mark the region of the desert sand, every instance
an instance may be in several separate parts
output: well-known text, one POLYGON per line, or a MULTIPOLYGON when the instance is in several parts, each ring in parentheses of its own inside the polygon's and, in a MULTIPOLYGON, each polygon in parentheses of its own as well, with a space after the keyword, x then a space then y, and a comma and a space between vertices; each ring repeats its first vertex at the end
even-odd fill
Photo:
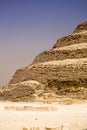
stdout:
POLYGON ((80 103, 67 105, 55 103, 50 104, 36 103, 25 103, 17 102, 19 103, 9 102, 0 102, 0 130, 21 130, 25 127, 29 129, 29 128, 38 127, 42 130, 43 129, 46 127, 53 128, 60 127, 60 126, 68 124, 68 128, 62 129, 65 130, 82 130, 87 129, 87 102, 83 103, 80 103), (34 110, 30 109, 29 110, 25 110, 22 108, 30 107, 31 105, 33 109, 34 107, 34 110), (45 108, 43 111, 39 109, 39 112, 37 109, 39 107, 47 108, 49 108, 45 110, 45 108), (16 108, 21 108, 18 110, 14 108, 16 108), (56 108, 54 109, 49 109, 51 108, 56 108), (13 109, 8 109, 11 108, 13 109), (36 108, 36 111, 35 109, 36 108))

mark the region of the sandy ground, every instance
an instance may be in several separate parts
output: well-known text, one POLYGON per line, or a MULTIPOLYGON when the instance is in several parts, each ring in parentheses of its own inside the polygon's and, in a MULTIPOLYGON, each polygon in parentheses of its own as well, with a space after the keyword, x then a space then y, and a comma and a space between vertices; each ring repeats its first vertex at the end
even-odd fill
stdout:
POLYGON ((83 130, 87 128, 87 103, 74 104, 68 105, 63 105, 56 103, 51 104, 35 103, 20 103, 4 102, 0 102, 0 130, 22 130, 23 127, 29 128, 32 127, 39 127, 41 130, 45 128, 43 127, 51 127, 53 128, 61 126, 63 124, 68 124, 68 128, 70 129, 63 129, 66 130, 83 130), (43 106, 48 107, 53 107, 57 109, 54 111, 33 111, 25 110, 27 111, 21 110, 5 110, 5 107, 9 106, 8 107, 14 106, 12 107, 22 107, 26 106, 41 107, 43 106))

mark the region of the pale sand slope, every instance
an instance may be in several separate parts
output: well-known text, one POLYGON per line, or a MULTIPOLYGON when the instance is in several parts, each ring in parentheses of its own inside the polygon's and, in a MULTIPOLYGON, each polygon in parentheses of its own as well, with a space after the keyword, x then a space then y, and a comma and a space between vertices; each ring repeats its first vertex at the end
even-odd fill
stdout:
POLYGON ((69 126, 70 130, 82 130, 87 128, 87 103, 75 104, 68 105, 52 104, 28 103, 20 103, 0 102, 0 130, 22 130, 23 127, 28 127, 26 128, 35 127, 41 127, 39 128, 43 129, 43 127, 57 127, 63 124, 69 123, 69 126), (15 106, 19 107, 26 106, 40 107, 45 106, 52 106, 58 109, 55 111, 23 111, 11 110, 7 110, 3 109, 7 106, 15 106))

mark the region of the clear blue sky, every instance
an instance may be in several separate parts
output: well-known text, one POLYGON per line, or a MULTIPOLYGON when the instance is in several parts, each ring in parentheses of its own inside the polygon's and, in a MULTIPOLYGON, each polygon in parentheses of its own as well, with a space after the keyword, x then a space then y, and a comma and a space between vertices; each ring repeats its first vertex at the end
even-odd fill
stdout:
POLYGON ((85 21, 87 21, 87 0, 0 0, 0 85, 8 83, 8 82, 11 78, 16 70, 17 69, 27 65, 31 63, 37 54, 38 54, 42 51, 49 49, 53 46, 57 39, 72 32, 78 23, 85 21))

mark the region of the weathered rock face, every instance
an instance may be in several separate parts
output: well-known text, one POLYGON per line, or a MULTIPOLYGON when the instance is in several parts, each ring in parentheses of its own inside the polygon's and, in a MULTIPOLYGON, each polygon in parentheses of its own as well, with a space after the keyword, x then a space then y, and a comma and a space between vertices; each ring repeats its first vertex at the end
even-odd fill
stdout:
POLYGON ((79 81, 77 80, 82 80, 87 79, 87 58, 84 58, 80 59, 69 59, 57 61, 52 61, 40 63, 36 64, 26 67, 23 69, 18 70, 15 74, 13 78, 10 82, 10 84, 14 84, 20 82, 31 80, 35 80, 43 84, 46 84, 48 79, 58 79, 60 81, 75 80, 79 81))
POLYGON ((32 101, 33 100, 34 101, 37 97, 38 96, 43 92, 44 88, 43 89, 44 86, 38 82, 36 81, 31 80, 27 81, 14 84, 11 84, 7 86, 9 87, 2 92, 4 93, 0 93, 0 97, 4 97, 0 99, 6 100, 13 101, 32 101))
POLYGON ((73 33, 67 36, 65 36, 57 40, 56 43, 51 50, 42 52, 42 53, 37 56, 33 62, 33 64, 36 63, 49 61, 62 60, 67 59, 71 59, 76 58, 76 59, 80 58, 84 58, 87 57, 87 22, 82 22, 84 23, 79 24, 75 29, 73 33))
POLYGON ((28 66, 21 69, 17 70, 13 77, 13 79, 8 83, 11 84, 12 84, 24 81, 31 80, 35 80, 42 83, 47 83, 47 80, 50 79, 54 78, 58 79, 62 81, 63 80, 77 80, 85 78, 86 80, 87 70, 86 72, 87 66, 87 22, 86 22, 79 24, 71 35, 64 37, 58 40, 57 41, 53 48, 51 50, 42 52, 42 53, 37 56, 31 65, 28 66))
POLYGON ((44 62, 53 61, 62 60, 69 59, 73 59, 86 58, 87 56, 87 43, 82 43, 78 44, 70 45, 68 46, 59 48, 48 50, 50 51, 45 51, 38 55, 33 62, 33 64, 44 62))
POLYGON ((87 22, 82 22, 84 23, 79 24, 75 29, 72 34, 69 35, 61 38, 57 40, 56 44, 52 47, 54 48, 61 47, 70 45, 75 44, 79 43, 77 44, 86 42, 87 44, 87 22))
POLYGON ((79 33, 80 32, 87 31, 87 22, 82 22, 84 23, 81 23, 75 28, 74 33, 79 33))
POLYGON ((76 91, 78 87, 83 88, 81 87, 87 88, 87 22, 83 22, 76 27, 73 33, 69 35, 62 38, 58 39, 56 43, 51 50, 42 52, 42 53, 37 56, 31 65, 28 66, 20 69, 16 71, 13 77, 10 81, 8 86, 9 90, 5 91, 2 95, 9 95, 10 93, 10 99, 14 99, 14 97, 12 98, 11 93, 13 93, 13 95, 17 95, 15 97, 18 101, 21 100, 26 99, 23 101, 27 100, 34 99, 35 95, 34 97, 35 93, 38 96, 44 95, 45 92, 53 92, 58 95, 60 91, 64 89, 67 92, 71 92, 71 90, 70 89, 74 87, 76 89, 72 90, 72 92, 75 90, 76 91), (24 82, 30 82, 33 81, 33 86, 30 86, 30 84, 24 85, 24 82), (18 99, 17 96, 19 92, 20 97, 18 99), (40 85, 39 86, 35 84, 36 82, 40 85), (23 90, 25 94, 23 95, 23 90), (26 90, 27 92, 24 91, 26 90))

